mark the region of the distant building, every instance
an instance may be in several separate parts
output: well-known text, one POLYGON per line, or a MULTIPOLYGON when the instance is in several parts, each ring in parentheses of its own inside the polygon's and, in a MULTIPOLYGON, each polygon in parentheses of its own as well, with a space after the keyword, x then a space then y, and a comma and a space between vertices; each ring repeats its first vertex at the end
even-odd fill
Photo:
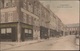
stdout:
POLYGON ((71 25, 67 25, 66 28, 66 34, 69 35, 75 35, 79 34, 80 30, 79 32, 79 24, 69 24, 71 25))

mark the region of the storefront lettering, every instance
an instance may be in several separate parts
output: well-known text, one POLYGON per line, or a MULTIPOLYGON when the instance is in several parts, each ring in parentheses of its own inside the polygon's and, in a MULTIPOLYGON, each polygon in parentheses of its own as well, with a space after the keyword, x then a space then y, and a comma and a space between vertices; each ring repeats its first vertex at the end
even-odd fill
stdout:
POLYGON ((15 24, 8 24, 4 25, 0 25, 0 27, 14 27, 18 25, 15 24))
POLYGON ((32 29, 32 26, 24 25, 21 26, 24 28, 28 28, 32 29))

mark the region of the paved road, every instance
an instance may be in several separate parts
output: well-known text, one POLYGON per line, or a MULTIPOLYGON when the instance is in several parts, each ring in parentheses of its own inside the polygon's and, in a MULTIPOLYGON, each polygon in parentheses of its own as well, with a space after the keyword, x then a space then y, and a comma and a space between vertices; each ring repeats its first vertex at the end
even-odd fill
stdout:
POLYGON ((8 49, 8 51, 11 50, 9 51, 14 50, 23 50, 21 51, 26 50, 78 50, 78 47, 75 43, 75 36, 72 35, 72 36, 61 37, 57 39, 52 39, 48 40, 48 39, 43 42, 38 43, 34 44, 25 45, 20 47, 16 47, 11 49, 8 49))

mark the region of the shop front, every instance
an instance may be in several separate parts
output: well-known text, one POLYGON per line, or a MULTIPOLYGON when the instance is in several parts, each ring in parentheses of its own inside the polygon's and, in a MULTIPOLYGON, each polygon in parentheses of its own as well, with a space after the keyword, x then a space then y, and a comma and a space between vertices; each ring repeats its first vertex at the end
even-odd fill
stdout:
POLYGON ((48 28, 47 28, 40 26, 40 38, 43 39, 49 38, 48 32, 48 28))
POLYGON ((21 40, 24 41, 29 40, 33 40, 33 26, 31 25, 26 24, 22 23, 21 26, 21 40))
POLYGON ((57 36, 57 31, 52 29, 50 29, 50 37, 54 37, 57 36))
POLYGON ((17 23, 2 23, 4 24, 0 24, 0 41, 16 41, 17 39, 17 23))

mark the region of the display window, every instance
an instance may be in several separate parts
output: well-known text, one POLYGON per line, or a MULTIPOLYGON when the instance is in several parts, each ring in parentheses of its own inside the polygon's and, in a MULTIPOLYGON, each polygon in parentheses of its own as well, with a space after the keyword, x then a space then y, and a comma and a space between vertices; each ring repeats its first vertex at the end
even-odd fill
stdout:
POLYGON ((1 29, 1 34, 6 34, 6 29, 4 28, 1 29))
POLYGON ((7 28, 7 33, 12 33, 12 29, 11 28, 7 28))
POLYGON ((25 33, 28 33, 28 29, 25 29, 25 33))

